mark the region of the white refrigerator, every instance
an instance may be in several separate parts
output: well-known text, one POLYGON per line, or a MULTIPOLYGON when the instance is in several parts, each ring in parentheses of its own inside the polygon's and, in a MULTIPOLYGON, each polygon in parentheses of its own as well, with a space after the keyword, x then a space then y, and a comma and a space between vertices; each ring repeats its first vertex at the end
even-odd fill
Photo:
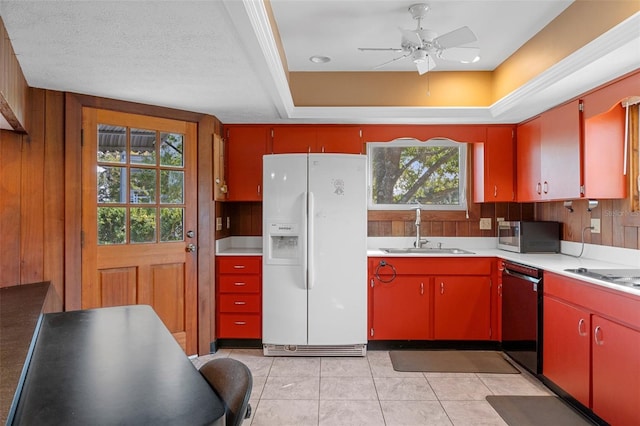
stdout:
POLYGON ((263 310, 263 347, 265 355, 295 355, 362 356, 366 354, 367 332, 367 249, 366 156, 350 154, 276 154, 263 156, 263 310))

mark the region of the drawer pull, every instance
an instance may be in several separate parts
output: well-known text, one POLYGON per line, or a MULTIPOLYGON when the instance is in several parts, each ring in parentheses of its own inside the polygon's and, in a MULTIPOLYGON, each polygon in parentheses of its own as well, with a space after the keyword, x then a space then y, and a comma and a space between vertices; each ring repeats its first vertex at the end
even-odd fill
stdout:
POLYGON ((244 269, 245 267, 245 265, 234 265, 233 268, 236 269, 244 269))
POLYGON ((246 325, 246 322, 244 321, 235 321, 234 324, 237 325, 246 325))
POLYGON ((234 282, 234 286, 244 286, 247 284, 244 282, 234 282))
POLYGON ((246 305, 246 302, 242 301, 235 301, 234 304, 237 305, 246 305))

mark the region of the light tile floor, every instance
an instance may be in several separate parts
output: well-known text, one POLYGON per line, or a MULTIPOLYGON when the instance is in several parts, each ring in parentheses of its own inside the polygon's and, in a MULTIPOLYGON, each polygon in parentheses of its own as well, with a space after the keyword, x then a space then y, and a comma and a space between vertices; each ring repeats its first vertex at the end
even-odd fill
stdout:
POLYGON ((341 425, 507 425, 485 400, 486 395, 554 395, 545 386, 525 371, 520 374, 431 373, 403 373, 394 370, 387 351, 368 351, 367 356, 361 358, 339 357, 264 357, 260 349, 221 349, 215 354, 199 357, 192 360, 196 367, 215 357, 232 357, 244 362, 253 373, 253 388, 250 401, 253 411, 251 417, 243 424, 256 426, 291 425, 299 426, 308 425, 336 426, 341 425))

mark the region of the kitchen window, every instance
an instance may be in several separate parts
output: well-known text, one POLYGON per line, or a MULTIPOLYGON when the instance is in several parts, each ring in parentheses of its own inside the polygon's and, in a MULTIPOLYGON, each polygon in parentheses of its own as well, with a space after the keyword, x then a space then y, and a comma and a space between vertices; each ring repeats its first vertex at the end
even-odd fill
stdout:
POLYGON ((368 189, 369 209, 378 210, 405 210, 419 204, 423 210, 467 210, 466 192, 467 180, 467 144, 441 138, 423 141, 412 139, 400 139, 390 142, 377 142, 367 143, 367 154, 369 162, 369 176, 368 189))

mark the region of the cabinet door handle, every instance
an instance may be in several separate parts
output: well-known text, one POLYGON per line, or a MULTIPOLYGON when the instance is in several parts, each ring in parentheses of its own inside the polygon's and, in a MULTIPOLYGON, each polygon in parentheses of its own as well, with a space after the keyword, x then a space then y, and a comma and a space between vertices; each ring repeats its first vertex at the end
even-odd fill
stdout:
POLYGON ((246 305, 246 302, 242 301, 235 301, 234 304, 237 305, 246 305))
POLYGON ((548 182, 546 181, 544 181, 543 187, 543 191, 546 195, 548 192, 548 182))
POLYGON ((258 185, 257 188, 257 193, 260 194, 261 192, 261 185, 258 185))
POLYGON ((537 194, 541 195, 541 184, 539 181, 536 185, 536 190, 537 194))
POLYGON ((601 338, 599 338, 602 333, 601 331, 601 327, 600 326, 596 326, 594 332, 594 337, 595 343, 600 346, 601 346, 604 344, 604 340, 601 338))
POLYGON ((235 321, 234 324, 237 325, 246 325, 246 322, 244 321, 235 321))
POLYGON ((579 336, 585 336, 587 335, 587 331, 585 325, 585 320, 581 318, 578 323, 578 332, 579 336))
POLYGON ((440 290, 441 294, 444 294, 444 284, 442 281, 440 284, 440 290))
POLYGON ((497 292, 498 290, 498 296, 501 297, 502 297, 502 284, 498 285, 497 292))
POLYGON ((497 197, 498 190, 497 185, 494 185, 494 197, 497 197))
POLYGON ((423 295, 424 295, 424 285, 421 281, 420 286, 420 294, 423 295))

